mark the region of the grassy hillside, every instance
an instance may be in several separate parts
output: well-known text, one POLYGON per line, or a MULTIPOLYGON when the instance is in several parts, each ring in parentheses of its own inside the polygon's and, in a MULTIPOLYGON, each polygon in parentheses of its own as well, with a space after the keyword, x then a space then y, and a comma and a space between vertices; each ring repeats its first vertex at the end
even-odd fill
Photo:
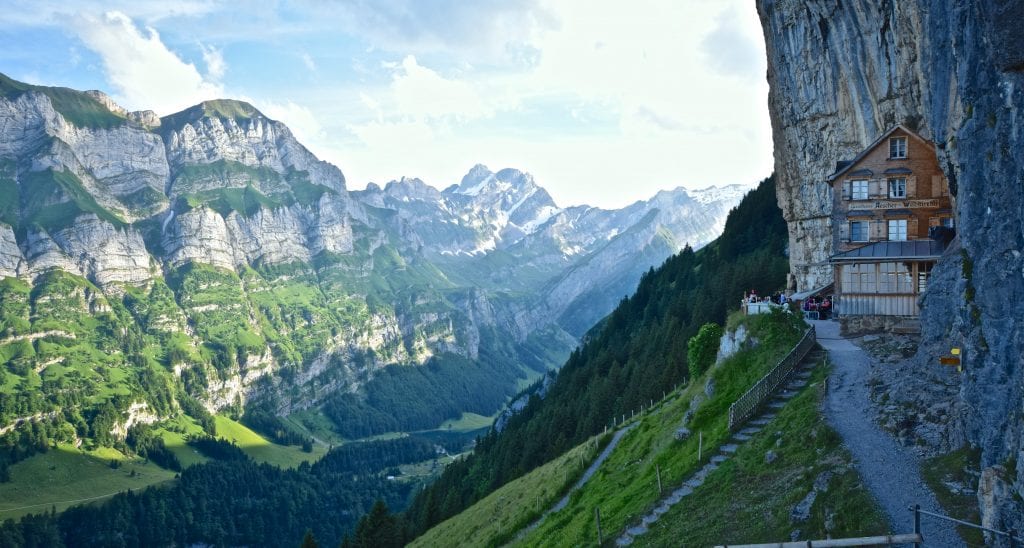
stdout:
POLYGON ((464 539, 461 546, 493 546, 514 539, 518 531, 527 526, 564 495, 598 454, 607 438, 595 437, 519 479, 500 488, 462 513, 438 525, 411 543, 411 547, 449 546, 452 539, 464 539))
MULTIPOLYGON (((595 507, 600 509, 604 540, 614 539, 658 503, 657 472, 659 468, 666 495, 716 453, 715 448, 731 436, 726 430, 728 404, 787 353, 799 336, 799 325, 793 318, 762 316, 741 320, 761 345, 734 355, 681 390, 677 390, 633 421, 637 424, 623 439, 589 482, 571 495, 568 506, 546 518, 536 530, 527 531, 522 528, 557 500, 556 492, 565 485, 562 477, 578 467, 579 454, 592 454, 593 442, 588 442, 497 490, 463 512, 439 524, 414 541, 412 546, 447 546, 452 538, 464 539, 463 546, 500 546, 510 541, 513 546, 578 546, 597 542, 595 507), (694 437, 678 442, 673 435, 691 409, 694 437), (703 433, 704 459, 698 462, 698 432, 703 433), (708 385, 714 387, 711 397, 705 396, 708 385)), ((837 434, 825 424, 819 410, 822 382, 829 367, 824 363, 816 369, 808 387, 779 412, 777 418, 709 476, 705 483, 674 507, 634 543, 641 546, 707 546, 724 543, 786 541, 798 528, 801 539, 886 533, 885 518, 862 485, 837 434), (792 523, 791 512, 822 476, 826 485, 810 507, 808 521, 792 523), (770 464, 764 457, 770 450, 776 457, 770 464)))
POLYGON ((11 466, 12 481, 0 484, 0 520, 15 519, 27 514, 47 511, 54 507, 59 513, 74 505, 99 501, 129 489, 141 489, 151 485, 173 480, 175 473, 138 458, 129 457, 113 449, 105 448, 92 451, 85 451, 66 445, 61 445, 56 448, 11 466))
POLYGON ((553 459, 602 430, 614 418, 657 399, 688 380, 687 341, 707 322, 724 323, 727 309, 734 308, 744 291, 753 288, 766 295, 782 286, 789 265, 783 253, 787 238, 786 225, 776 204, 773 179, 767 179, 729 214, 722 237, 696 253, 688 248, 645 275, 633 296, 623 300, 613 313, 589 333, 587 343, 571 354, 544 399, 532 398, 523 411, 514 417, 500 434, 492 432, 481 440, 472 456, 449 467, 436 483, 419 495, 406 516, 418 533, 456 514, 508 482, 553 459))
POLYGON ((97 100, 82 92, 68 88, 39 86, 16 81, 0 73, 0 95, 11 100, 15 99, 27 92, 40 92, 49 98, 54 109, 58 112, 69 122, 79 127, 88 128, 108 128, 123 124, 127 121, 123 116, 113 113, 97 100))

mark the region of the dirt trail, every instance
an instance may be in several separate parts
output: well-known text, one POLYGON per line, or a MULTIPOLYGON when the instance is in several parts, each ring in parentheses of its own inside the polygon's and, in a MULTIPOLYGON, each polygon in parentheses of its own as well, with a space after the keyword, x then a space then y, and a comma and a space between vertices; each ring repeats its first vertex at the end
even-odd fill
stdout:
MULTIPOLYGON (((840 337, 838 323, 831 321, 813 321, 820 345, 826 349, 834 366, 829 381, 829 389, 824 404, 825 414, 831 425, 843 438, 867 487, 889 518, 893 533, 908 533, 913 531, 913 514, 907 508, 919 503, 924 510, 945 514, 938 504, 935 496, 922 479, 917 455, 901 445, 890 435, 879 428, 874 419, 867 381, 870 368, 870 359, 864 351, 845 338, 840 337)), ((922 517, 922 530, 925 546, 946 547, 966 546, 950 523, 932 518, 922 517)))

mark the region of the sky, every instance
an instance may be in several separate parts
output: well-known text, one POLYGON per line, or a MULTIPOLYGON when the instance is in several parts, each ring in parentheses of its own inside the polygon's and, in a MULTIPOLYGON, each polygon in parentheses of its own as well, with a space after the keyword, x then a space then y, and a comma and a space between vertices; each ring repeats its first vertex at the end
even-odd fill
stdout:
POLYGON ((740 0, 429 0, 245 1, 241 2, 118 0, 0 0, 0 73, 34 84, 103 90, 126 109, 170 114, 211 98, 245 99, 271 118, 284 122, 313 153, 343 169, 350 190, 412 176, 441 189, 458 182, 475 163, 496 170, 510 166, 531 173, 561 206, 584 204, 616 208, 678 186, 694 189, 733 183, 752 185, 770 174, 773 166, 763 38, 752 1, 740 0))

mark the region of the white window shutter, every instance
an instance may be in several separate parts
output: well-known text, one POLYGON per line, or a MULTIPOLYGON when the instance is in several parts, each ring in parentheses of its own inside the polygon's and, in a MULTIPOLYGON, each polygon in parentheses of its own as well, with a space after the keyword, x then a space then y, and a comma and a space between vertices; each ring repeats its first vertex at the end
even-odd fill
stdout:
POLYGON ((910 240, 918 239, 918 219, 915 217, 911 217, 907 222, 907 239, 910 240))

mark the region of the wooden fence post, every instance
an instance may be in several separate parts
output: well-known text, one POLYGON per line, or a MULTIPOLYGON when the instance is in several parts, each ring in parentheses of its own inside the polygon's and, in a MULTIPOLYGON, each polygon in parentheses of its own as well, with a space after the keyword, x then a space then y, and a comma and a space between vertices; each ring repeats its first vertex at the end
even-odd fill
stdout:
POLYGON ((659 495, 663 493, 662 481, 660 471, 660 465, 656 464, 656 471, 658 487, 659 495))
POLYGON ((597 528, 598 542, 599 545, 603 544, 603 537, 601 529, 600 516, 600 512, 599 508, 595 507, 596 525, 597 528))

